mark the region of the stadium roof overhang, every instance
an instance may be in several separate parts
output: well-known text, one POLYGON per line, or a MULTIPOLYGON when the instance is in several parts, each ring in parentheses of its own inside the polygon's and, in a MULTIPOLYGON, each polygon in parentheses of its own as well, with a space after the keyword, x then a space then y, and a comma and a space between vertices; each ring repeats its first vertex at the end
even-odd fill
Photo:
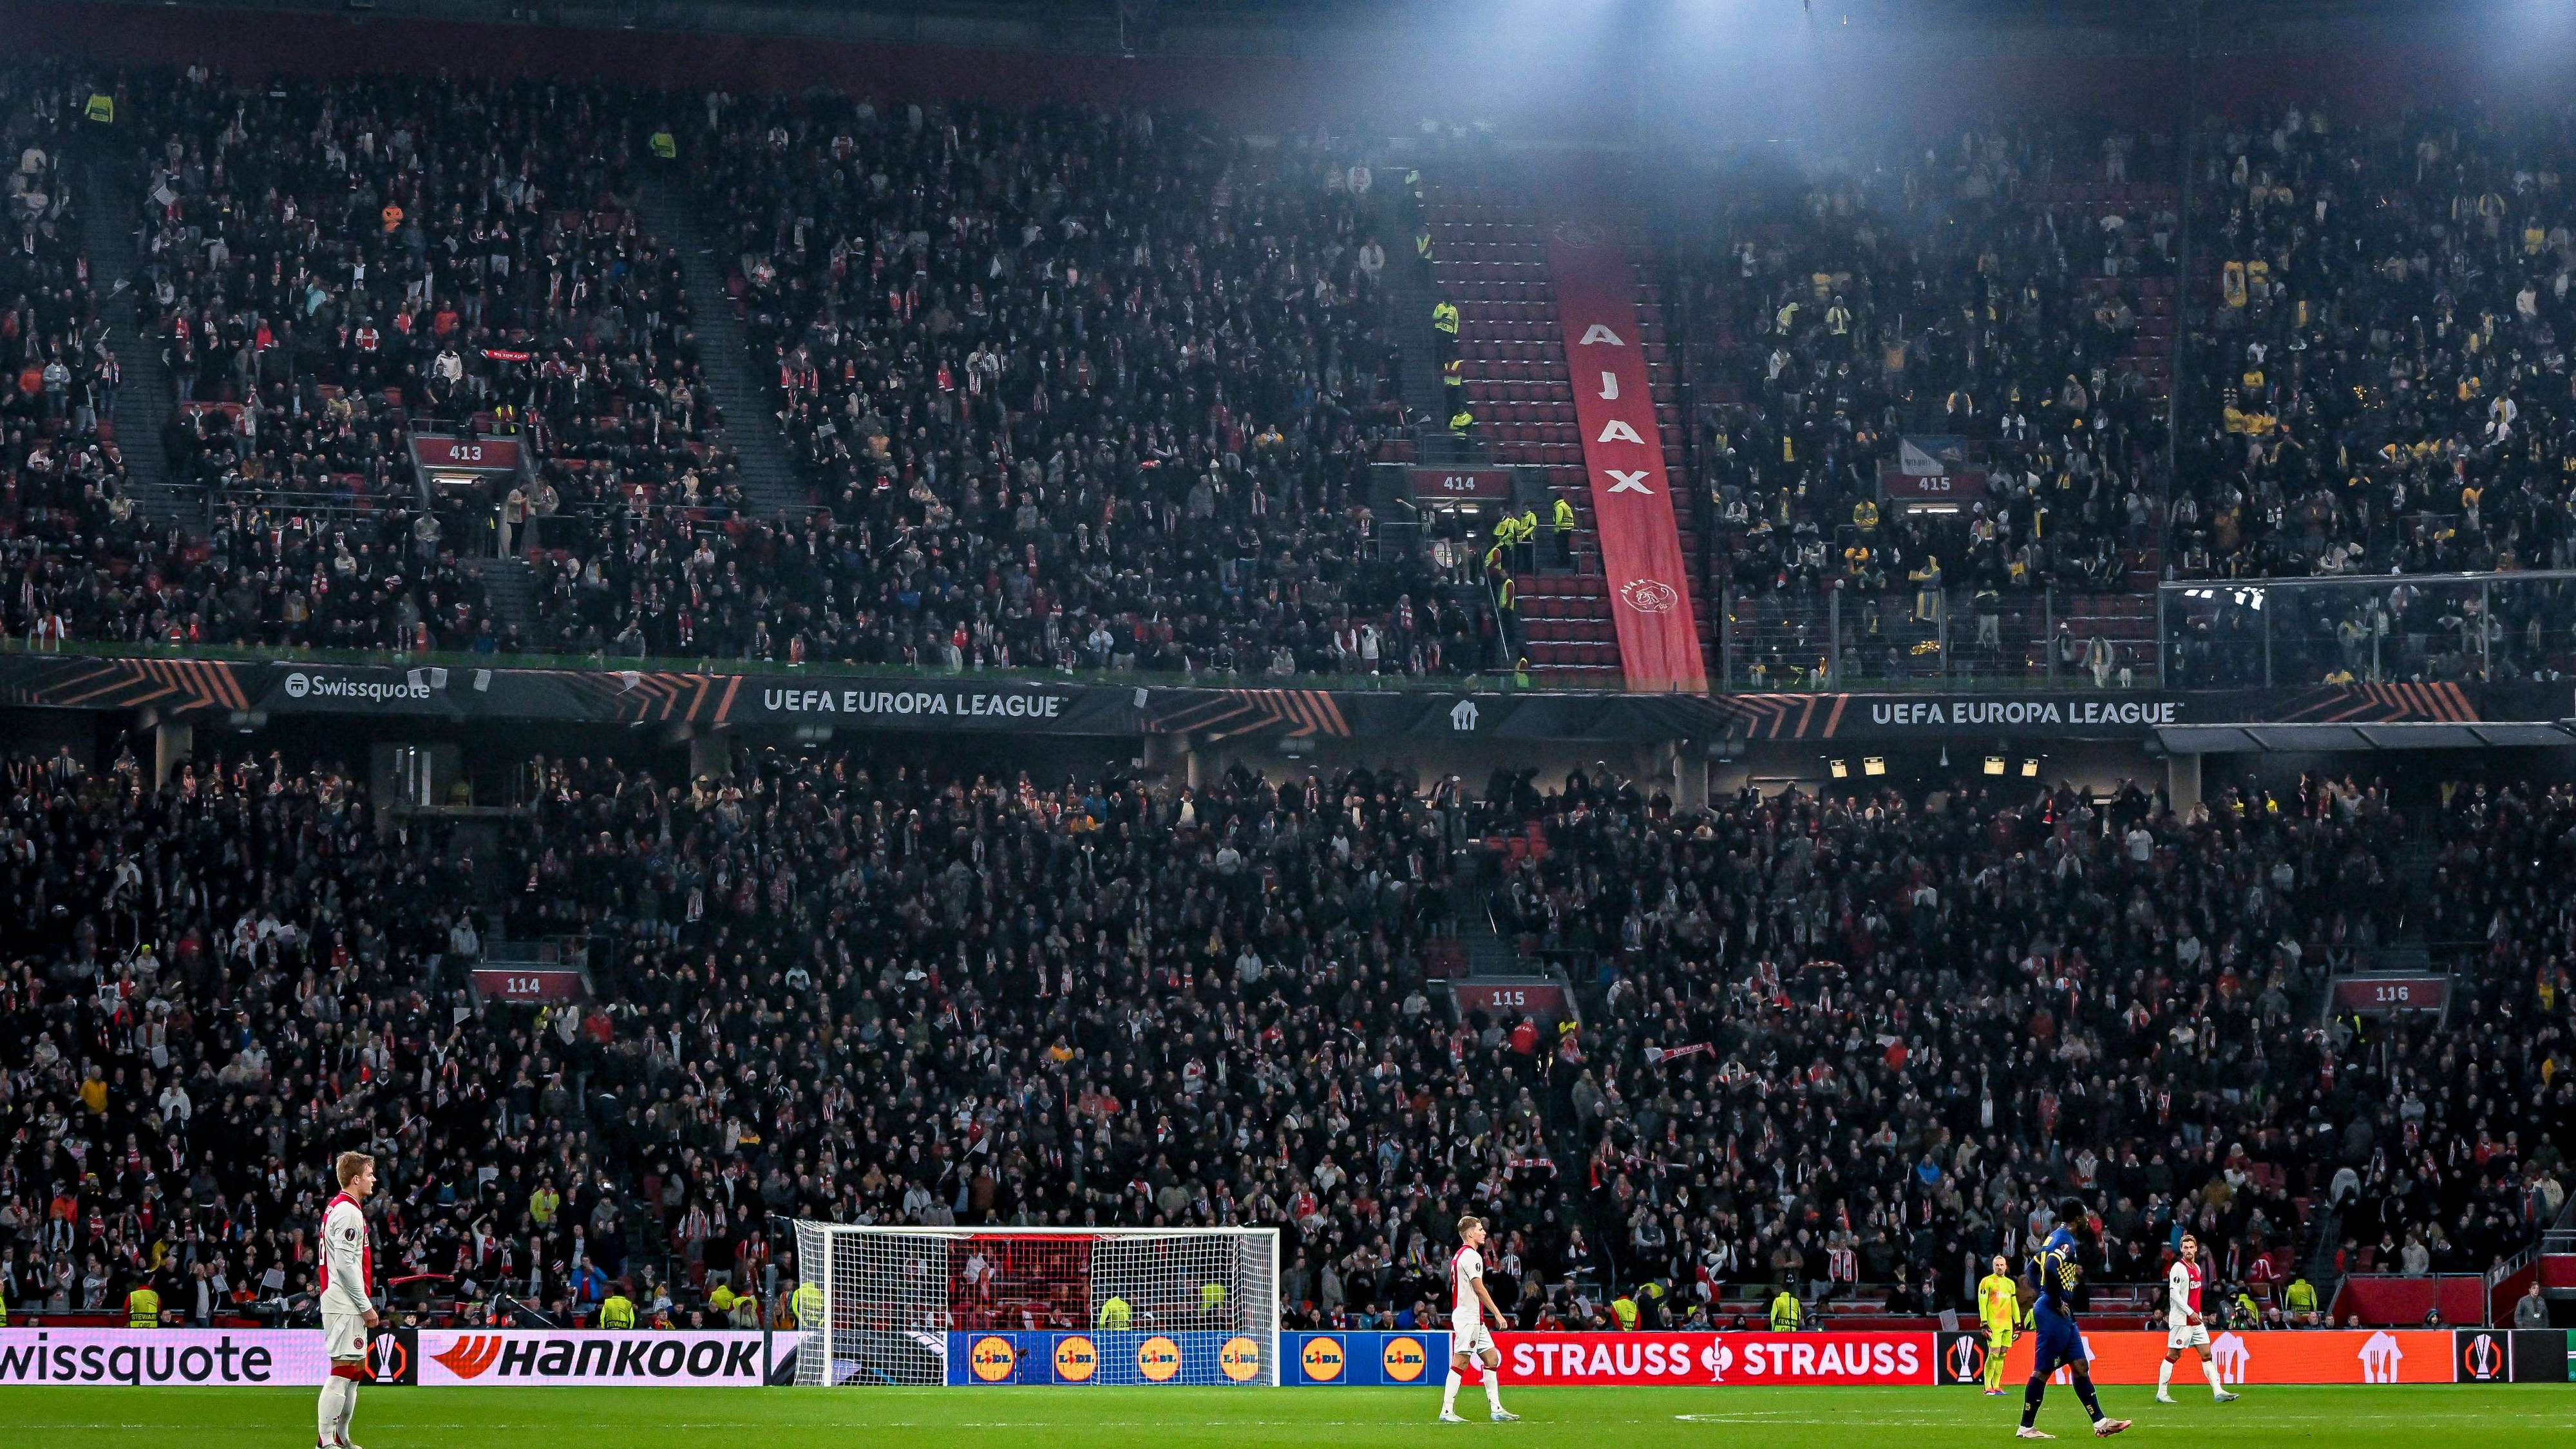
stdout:
POLYGON ((2576 731, 2569 722, 2417 723, 2237 725, 2175 725, 2156 728, 2155 740, 2169 754, 2298 753, 2503 748, 2552 748, 2576 746, 2576 731))

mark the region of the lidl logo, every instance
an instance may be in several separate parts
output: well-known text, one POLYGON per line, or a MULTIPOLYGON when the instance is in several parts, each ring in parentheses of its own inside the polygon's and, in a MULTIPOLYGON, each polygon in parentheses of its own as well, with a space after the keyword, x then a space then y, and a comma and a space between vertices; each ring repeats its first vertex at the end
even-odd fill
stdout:
POLYGON ((989 1334, 977 1340, 970 1349, 969 1366, 978 1379, 987 1383, 998 1383, 1011 1378, 1016 1366, 1016 1351, 1008 1339, 989 1334))
POLYGON ((1073 1383, 1088 1382, 1094 1375, 1098 1366, 1097 1348, 1089 1337, 1073 1335, 1059 1340, 1053 1355, 1055 1371, 1059 1381, 1073 1383))
POLYGON ((1308 1339, 1301 1352, 1301 1368, 1310 1382, 1326 1383, 1336 1381, 1341 1377, 1345 1364, 1344 1348, 1339 1340, 1327 1336, 1308 1339))
POLYGON ((1252 1337, 1239 1335, 1229 1339, 1221 1346, 1218 1357, 1219 1366, 1229 1380, 1240 1383, 1250 1381, 1261 1372, 1261 1354, 1258 1345, 1252 1337))
POLYGON ((1413 1383, 1422 1376, 1428 1364, 1427 1351, 1418 1339, 1409 1335, 1396 1337, 1387 1341, 1383 1349, 1382 1360, 1385 1377, 1395 1383, 1413 1383))
POLYGON ((1138 1372, 1147 1382, 1160 1383, 1169 1381, 1180 1371, 1182 1358, 1178 1344, 1171 1337, 1156 1335, 1141 1341, 1136 1350, 1138 1372))

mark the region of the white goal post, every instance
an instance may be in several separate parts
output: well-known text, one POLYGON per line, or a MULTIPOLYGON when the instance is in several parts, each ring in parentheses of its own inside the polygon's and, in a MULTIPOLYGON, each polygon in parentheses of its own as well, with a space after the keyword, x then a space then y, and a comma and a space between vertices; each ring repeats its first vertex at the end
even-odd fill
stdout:
POLYGON ((800 1334, 795 1380, 800 1385, 1088 1384, 1111 1385, 1279 1385, 1279 1232, 1268 1228, 953 1228, 798 1221, 795 1313, 800 1334))

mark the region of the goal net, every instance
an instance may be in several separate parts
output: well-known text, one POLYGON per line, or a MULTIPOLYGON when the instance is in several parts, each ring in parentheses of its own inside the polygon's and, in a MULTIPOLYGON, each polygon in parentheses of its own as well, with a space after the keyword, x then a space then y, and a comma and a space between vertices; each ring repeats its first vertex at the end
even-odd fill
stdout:
POLYGON ((806 1385, 1077 1384, 1124 1385, 1277 1385, 1279 1237, 1275 1229, 967 1229, 798 1222, 797 1383, 806 1385))

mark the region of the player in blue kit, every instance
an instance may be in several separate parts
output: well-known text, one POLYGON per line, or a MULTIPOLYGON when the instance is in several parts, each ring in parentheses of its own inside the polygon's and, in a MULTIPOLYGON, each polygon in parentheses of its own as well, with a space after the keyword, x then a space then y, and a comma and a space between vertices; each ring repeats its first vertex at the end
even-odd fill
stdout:
POLYGON ((2034 1427, 2050 1376, 2060 1368, 2069 1370, 2075 1391, 2092 1420, 2096 1437, 2109 1437, 2130 1428, 2130 1420, 2108 1418, 2100 1406, 2075 1317, 2074 1289, 2078 1280, 2078 1240, 2073 1226, 2084 1220, 2086 1209, 2080 1200, 2069 1199, 2059 1206, 2058 1224, 2031 1259, 2031 1275, 2038 1294, 2032 1316, 2035 1346, 2032 1372, 2026 1386, 2019 1439, 2047 1439, 2055 1437, 2034 1427))

